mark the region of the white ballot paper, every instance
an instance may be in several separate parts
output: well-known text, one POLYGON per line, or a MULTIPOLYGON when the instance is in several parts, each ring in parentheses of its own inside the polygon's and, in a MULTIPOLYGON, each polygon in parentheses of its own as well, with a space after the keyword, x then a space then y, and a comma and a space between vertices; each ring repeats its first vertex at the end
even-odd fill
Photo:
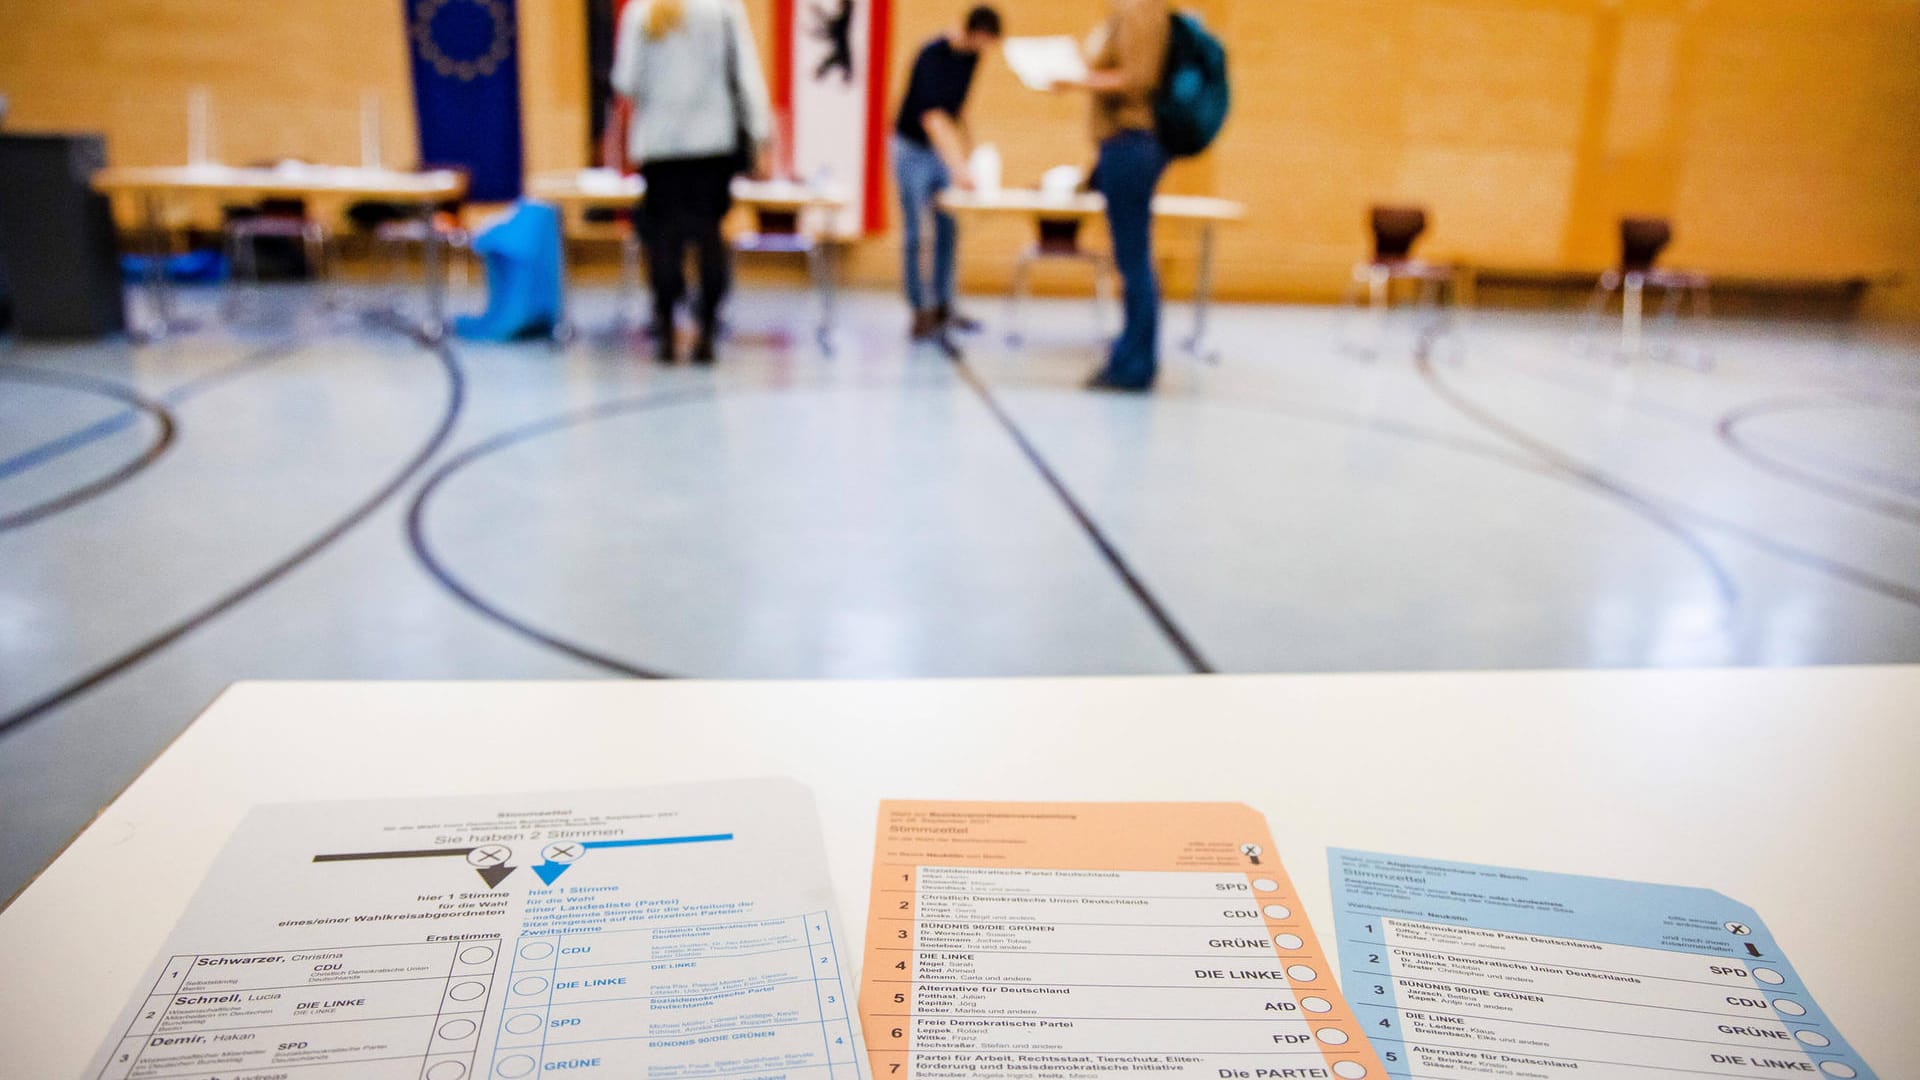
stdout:
POLYGON ((449 1080, 551 1076, 697 1080, 710 1077, 866 1080, 867 1073, 812 796, 792 781, 760 780, 626 790, 444 799, 264 805, 239 826, 87 1074, 115 1079, 449 1080))
POLYGON ((1023 83, 1032 89, 1046 91, 1059 82, 1076 82, 1087 78, 1088 69, 1079 45, 1073 38, 1065 36, 1016 37, 1005 40, 1002 47, 1004 56, 1009 67, 1023 83))

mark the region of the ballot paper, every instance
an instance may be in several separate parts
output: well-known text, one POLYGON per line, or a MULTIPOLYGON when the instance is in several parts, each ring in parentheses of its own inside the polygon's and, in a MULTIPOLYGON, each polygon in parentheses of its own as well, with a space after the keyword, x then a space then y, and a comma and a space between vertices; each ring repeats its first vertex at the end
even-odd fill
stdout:
POLYGON ((264 1077, 292 1080, 458 1080, 544 1076, 865 1080, 866 1069, 811 795, 796 783, 763 780, 610 791, 417 800, 266 805, 245 818, 147 975, 87 1076, 117 1080, 264 1077))
POLYGON ((1651 1077, 1874 1077, 1813 1000, 1755 911, 1712 891, 1336 850, 1329 854, 1344 981, 1390 1075, 1405 1078, 1574 1077, 1598 1080, 1651 1077))
POLYGON ((1239 804, 1100 804, 884 802, 879 817, 861 1004, 874 1075, 882 1080, 993 1076, 1069 1080, 1139 1074, 1254 1080, 1384 1077, 1382 1066, 1356 1025, 1259 814, 1239 804))
POLYGON ((1083 81, 1089 73, 1079 44, 1073 38, 1065 36, 1042 36, 1038 37, 1016 37, 1005 39, 1002 48, 1004 57, 1010 68, 1020 80, 1032 90, 1050 91, 1057 83, 1083 81))

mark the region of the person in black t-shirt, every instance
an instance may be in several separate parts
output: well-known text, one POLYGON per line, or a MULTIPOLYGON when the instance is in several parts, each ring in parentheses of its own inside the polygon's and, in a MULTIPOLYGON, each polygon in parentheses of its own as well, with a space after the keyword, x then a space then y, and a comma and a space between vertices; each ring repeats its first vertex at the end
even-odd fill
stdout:
POLYGON ((962 116, 980 55, 997 44, 1002 36, 1002 21, 995 9, 983 5, 971 9, 962 26, 928 42, 917 55, 895 126, 893 149, 895 174, 903 211, 904 286, 914 313, 911 336, 917 340, 937 339, 948 329, 976 328, 953 312, 958 228, 952 217, 937 207, 936 196, 948 186, 972 187, 969 171, 970 142, 962 116), (932 282, 929 290, 923 266, 922 235, 930 215, 934 234, 932 282))

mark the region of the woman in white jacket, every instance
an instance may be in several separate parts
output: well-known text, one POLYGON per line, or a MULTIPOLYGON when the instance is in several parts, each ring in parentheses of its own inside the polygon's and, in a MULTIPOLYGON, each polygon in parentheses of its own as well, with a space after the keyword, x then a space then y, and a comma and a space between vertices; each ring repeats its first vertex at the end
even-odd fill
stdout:
POLYGON ((699 260, 698 337, 692 356, 695 363, 712 363, 719 310, 732 281, 729 254, 720 226, 731 207, 731 178, 746 170, 764 176, 772 120, 766 86, 742 0, 629 0, 620 21, 611 86, 634 105, 628 152, 647 182, 647 193, 635 219, 646 256, 653 293, 657 357, 665 364, 676 360, 674 312, 685 291, 686 248, 692 246, 699 260))

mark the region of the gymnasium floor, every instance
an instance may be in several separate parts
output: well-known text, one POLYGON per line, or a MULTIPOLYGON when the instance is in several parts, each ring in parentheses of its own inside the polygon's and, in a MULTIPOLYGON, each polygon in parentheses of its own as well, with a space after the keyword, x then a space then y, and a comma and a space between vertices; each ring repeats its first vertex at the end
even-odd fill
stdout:
POLYGON ((1382 329, 1327 309, 1251 307, 1217 311, 1218 367, 1173 354, 1154 398, 1084 394, 1095 324, 1085 303, 1039 304, 1023 350, 977 338, 964 369, 899 341, 902 314, 891 296, 849 297, 835 359, 776 329, 808 325, 803 296, 769 292, 742 297, 729 356, 717 370, 657 368, 610 328, 612 296, 585 295, 576 344, 427 348, 343 314, 319 315, 303 289, 270 290, 249 319, 147 347, 0 345, 0 725, 0 897, 12 894, 228 682, 243 678, 867 677, 1828 663, 1920 660, 1920 339, 1865 327, 1724 322, 1691 342, 1717 361, 1710 373, 1661 362, 1610 364, 1572 316, 1485 313, 1445 329, 1406 313, 1382 329))

